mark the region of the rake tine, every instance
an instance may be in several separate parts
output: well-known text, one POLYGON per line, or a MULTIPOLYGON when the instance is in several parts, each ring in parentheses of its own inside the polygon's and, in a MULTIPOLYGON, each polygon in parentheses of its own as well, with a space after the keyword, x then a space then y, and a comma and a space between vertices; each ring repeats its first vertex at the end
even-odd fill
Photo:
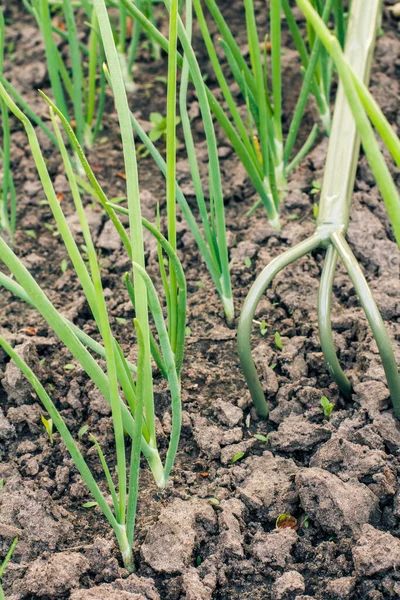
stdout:
POLYGON ((253 320, 256 309, 261 297, 275 276, 284 268, 296 260, 313 250, 321 244, 321 238, 319 234, 315 234, 291 248, 270 262, 259 275, 251 288, 243 306, 238 328, 238 345, 239 355, 243 372, 248 386, 258 415, 262 417, 267 417, 269 410, 256 369, 254 362, 251 355, 251 348, 250 339, 253 320))
POLYGON ((395 415, 400 418, 400 377, 397 366, 391 342, 379 310, 372 295, 371 291, 359 265, 350 247, 342 234, 338 232, 333 232, 330 237, 334 245, 342 260, 355 289, 368 320, 379 350, 387 380, 395 415))
POLYGON ((342 369, 339 363, 334 346, 331 324, 331 301, 333 282, 338 259, 338 253, 334 246, 329 245, 327 249, 324 266, 322 272, 319 290, 318 301, 318 321, 321 346, 327 367, 331 376, 336 382, 343 395, 347 398, 351 397, 352 390, 352 386, 342 369))

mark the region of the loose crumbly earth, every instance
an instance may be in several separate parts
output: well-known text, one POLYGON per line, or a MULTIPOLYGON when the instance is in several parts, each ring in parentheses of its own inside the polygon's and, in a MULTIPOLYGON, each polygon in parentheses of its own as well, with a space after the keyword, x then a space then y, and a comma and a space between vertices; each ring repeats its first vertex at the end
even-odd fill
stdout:
MULTIPOLYGON (((300 260, 278 276, 260 304, 256 318, 269 324, 264 336, 254 327, 254 352, 271 409, 270 421, 259 421, 251 407, 236 353, 236 331, 225 326, 222 309, 190 232, 182 219, 178 224, 179 250, 187 277, 189 295, 186 358, 183 374, 183 433, 176 465, 167 491, 159 492, 143 462, 135 553, 136 573, 129 576, 122 568, 113 535, 99 511, 82 507, 90 498, 57 434, 51 446, 40 421, 43 411, 30 387, 1 353, 0 466, 0 556, 4 556, 14 536, 21 538, 3 581, 9 600, 130 600, 343 599, 376 600, 400 597, 400 494, 398 485, 400 428, 391 411, 386 383, 377 349, 349 279, 340 265, 335 279, 332 318, 334 337, 340 360, 354 385, 355 395, 346 403, 328 376, 319 345, 316 308, 319 279, 324 258, 321 250, 300 260), (275 520, 284 512, 298 518, 299 529, 275 530, 275 520), (336 405, 329 421, 325 421, 319 401, 324 394, 336 405), (274 331, 281 332, 283 351, 274 346, 274 331), (268 444, 253 437, 255 433, 270 435, 268 444), (241 450, 244 458, 232 464, 231 458, 241 450)), ((327 143, 323 138, 291 177, 282 216, 282 232, 273 231, 262 208, 248 220, 244 215, 256 198, 245 174, 223 136, 219 135, 233 286, 237 313, 255 276, 270 259, 314 231, 312 183, 322 179, 327 143)), ((85 423, 96 436, 111 464, 114 458, 109 407, 81 370, 65 371, 72 359, 36 312, 3 291, 0 297, 2 333, 18 348, 48 389, 75 436, 85 423)), ((51 228, 53 221, 38 179, 23 130, 13 121, 13 167, 18 193, 18 230, 14 248, 57 307, 88 333, 97 333, 71 267, 63 274, 60 266, 67 253, 51 228)), ((364 158, 359 161, 348 239, 370 284, 387 325, 400 365, 400 258, 380 196, 364 158)), ((6 74, 43 117, 47 111, 35 90, 49 87, 40 35, 19 4, 10 3, 6 74)), ((87 212, 101 256, 104 283, 115 330, 128 356, 135 358, 132 310, 120 279, 129 265, 120 243, 101 212, 86 198, 87 212)), ((389 17, 386 9, 372 74, 371 90, 396 130, 400 124, 399 105, 400 44, 398 24, 389 17)), ((90 154, 91 164, 110 197, 124 194, 123 163, 112 103, 109 97, 101 142, 90 154)), ((166 75, 166 62, 152 63, 144 46, 136 68, 137 90, 129 101, 147 127, 150 111, 165 112, 165 85, 154 77, 166 75)), ((164 182, 148 157, 139 161, 144 214, 153 220, 157 201, 164 205, 164 182)), ((80 244, 81 239, 60 160, 45 137, 39 133, 57 193, 63 194, 62 205, 80 244)), ((295 53, 289 46, 285 50, 284 102, 289 116, 300 81, 295 53)), ((156 399, 160 445, 164 452, 170 428, 168 401, 162 379, 156 374, 156 399)), ((242 2, 220 2, 236 34, 244 41, 242 2)), ((190 108, 197 134, 197 149, 206 170, 207 161, 195 97, 190 108)), ((187 162, 181 150, 178 165, 179 181, 194 204, 187 162)), ((85 437, 80 444, 94 473, 103 481, 95 451, 85 437)), ((157 277, 154 243, 148 240, 148 271, 157 277)), ((264 2, 257 2, 259 27, 265 26, 264 2)), ((206 61, 199 46, 199 60, 206 61)))

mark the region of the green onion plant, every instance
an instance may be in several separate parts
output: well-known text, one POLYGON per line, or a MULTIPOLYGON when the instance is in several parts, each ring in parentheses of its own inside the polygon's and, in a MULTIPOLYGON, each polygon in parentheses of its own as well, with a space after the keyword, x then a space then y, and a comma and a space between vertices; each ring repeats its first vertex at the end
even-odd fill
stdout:
MULTIPOLYGON (((141 34, 142 30, 139 23, 135 22, 133 25, 133 31, 128 53, 128 64, 130 71, 132 68, 135 60, 141 34)), ((137 7, 143 12, 153 25, 155 25, 155 17, 153 4, 155 4, 154 0, 136 0, 137 7)), ((151 55, 154 60, 159 60, 161 57, 161 49, 159 45, 151 40, 149 40, 151 47, 151 55)))
MULTIPOLYGON (((176 61, 181 70, 181 75, 179 99, 180 114, 191 173, 193 179, 198 210, 201 220, 201 227, 199 226, 191 208, 181 189, 176 184, 176 199, 197 243, 221 300, 228 325, 234 322, 234 308, 229 268, 229 259, 227 246, 223 188, 221 178, 216 136, 212 116, 212 104, 213 96, 204 81, 201 70, 191 43, 192 1, 188 0, 186 4, 185 25, 180 17, 178 17, 178 38, 184 54, 176 53, 176 61), (209 177, 210 199, 207 204, 200 175, 187 107, 187 94, 189 82, 193 83, 198 97, 209 156, 209 177)), ((131 0, 121 0, 127 8, 127 12, 141 24, 151 38, 155 40, 165 52, 170 53, 169 42, 137 7, 131 0)), ((147 151, 153 158, 166 178, 167 176, 167 164, 132 112, 131 122, 147 151)), ((175 3, 165 0, 165 5, 170 12, 173 8, 175 3)), ((123 207, 115 204, 114 209, 120 212, 127 212, 123 207)))
POLYGON ((66 27, 65 31, 52 23, 51 3, 47 0, 23 0, 24 7, 33 15, 42 34, 45 48, 47 65, 52 92, 55 103, 61 111, 73 124, 80 144, 91 147, 99 132, 105 104, 105 79, 101 66, 104 59, 103 51, 98 29, 97 16, 90 2, 82 2, 89 31, 89 37, 87 46, 81 43, 79 39, 76 18, 76 7, 68 0, 63 0, 60 6, 66 27), (53 33, 60 35, 68 44, 70 68, 68 68, 66 60, 55 41, 53 33))
POLYGON ((339 38, 332 34, 319 15, 309 0, 296 0, 319 38, 334 62, 355 120, 363 148, 383 199, 391 222, 396 240, 400 248, 400 197, 395 183, 378 145, 372 125, 375 127, 392 156, 397 166, 400 167, 400 140, 382 112, 363 81, 354 71, 343 51, 339 38))
POLYGON ((184 52, 183 58, 179 102, 186 149, 205 238, 209 249, 214 267, 219 277, 218 288, 228 324, 232 324, 234 320, 234 308, 229 267, 229 261, 227 245, 223 189, 220 170, 216 137, 209 103, 206 90, 200 68, 191 44, 192 32, 192 0, 186 0, 185 26, 180 21, 180 39, 184 52), (210 199, 208 208, 205 200, 187 106, 187 97, 190 72, 196 90, 203 122, 209 158, 209 177, 210 199))
MULTIPOLYGON (((133 79, 132 72, 138 49, 142 30, 139 23, 135 22, 133 25, 130 41, 128 41, 127 29, 128 21, 128 15, 126 7, 124 3, 120 1, 108 3, 115 6, 119 11, 119 22, 118 45, 119 57, 127 91, 133 91, 135 87, 133 79)), ((155 20, 153 4, 154 0, 135 0, 136 5, 147 17, 155 26, 155 20)), ((153 43, 150 39, 152 59, 157 60, 160 58, 161 54, 160 48, 157 43, 153 43)))
MULTIPOLYGON (((2 272, 0 282, 38 310, 110 404, 115 442, 115 472, 110 467, 98 443, 93 439, 104 471, 108 492, 113 500, 110 507, 105 493, 96 482, 78 445, 67 428, 54 402, 51 399, 44 387, 23 359, 18 355, 2 336, 0 344, 30 382, 72 457, 85 483, 114 531, 127 569, 133 570, 132 547, 138 494, 140 457, 142 452, 150 467, 158 487, 165 487, 177 452, 181 426, 180 372, 183 360, 184 331, 186 325, 186 281, 175 247, 160 232, 158 228, 141 218, 135 146, 121 66, 104 0, 93 0, 108 65, 122 137, 127 183, 129 233, 125 229, 112 208, 106 195, 92 172, 76 134, 62 111, 42 92, 49 105, 51 119, 84 238, 89 263, 87 266, 74 239, 56 196, 32 123, 18 107, 0 83, 0 96, 9 109, 25 128, 38 173, 61 236, 98 328, 102 343, 97 342, 82 332, 61 315, 4 239, 0 237, 0 257, 13 276, 14 280, 2 272), (60 121, 88 180, 87 184, 97 196, 115 225, 132 263, 132 271, 126 278, 136 316, 133 320, 138 344, 138 365, 129 364, 113 333, 104 295, 100 266, 83 207, 78 183, 80 178, 73 170, 59 125, 60 121), (169 294, 175 293, 176 308, 174 313, 169 310, 168 327, 163 316, 162 305, 152 281, 145 269, 142 226, 148 227, 169 259, 169 294), (155 355, 169 387, 171 398, 172 430, 164 464, 157 447, 151 354, 155 355), (106 371, 85 346, 106 359, 106 371), (155 322, 153 333, 149 317, 155 322)), ((175 183, 174 151, 175 127, 170 127, 167 133, 168 165, 167 184, 170 185, 168 209, 173 210, 174 184, 168 182, 169 176, 175 183)), ((171 8, 171 45, 176 43, 177 3, 171 8)), ((175 83, 173 66, 170 68, 171 94, 175 83)))
MULTIPOLYGON (((8 110, 4 101, 0 99, 0 109, 3 137, 3 146, 0 150, 0 156, 3 175, 0 190, 0 230, 7 231, 12 240, 15 232, 16 222, 16 194, 14 182, 11 171, 11 155, 10 124, 8 110)), ((3 72, 5 40, 5 24, 2 10, 0 8, 0 76, 3 72)))
POLYGON ((378 108, 367 92, 366 84, 369 79, 371 63, 382 12, 380 0, 352 0, 344 54, 339 39, 328 30, 308 0, 297 0, 298 4, 306 14, 315 31, 334 58, 340 78, 319 205, 315 232, 273 259, 262 271, 253 284, 244 303, 238 329, 238 347, 242 368, 259 416, 267 417, 269 410, 251 353, 250 337, 254 315, 260 299, 275 276, 285 267, 318 247, 326 250, 326 260, 322 270, 318 301, 318 323, 322 350, 329 372, 346 398, 350 398, 353 391, 352 385, 342 368, 336 354, 330 318, 332 289, 337 263, 340 258, 353 284, 356 293, 368 320, 381 357, 393 406, 395 416, 400 419, 400 377, 392 344, 383 320, 361 268, 345 237, 350 218, 351 203, 361 141, 386 205, 396 238, 399 243, 399 232, 400 198, 382 154, 367 116, 382 130, 395 153, 396 140, 392 135, 378 108))
MULTIPOLYGON (((294 17, 288 0, 271 1, 270 13, 271 37, 271 79, 269 74, 266 39, 260 48, 255 20, 253 0, 245 0, 246 23, 250 52, 251 66, 247 64, 236 41, 215 0, 206 0, 206 5, 221 35, 220 41, 232 76, 238 84, 247 116, 243 117, 239 106, 232 94, 212 40, 200 0, 193 0, 197 18, 210 59, 225 102, 226 109, 210 88, 204 84, 209 107, 241 160, 260 198, 256 205, 263 203, 272 224, 279 229, 279 203, 284 195, 286 178, 310 149, 318 136, 319 130, 329 133, 331 120, 329 106, 332 66, 318 38, 312 36, 310 26, 308 47, 294 17), (281 27, 282 21, 281 8, 282 8, 301 59, 304 80, 286 138, 283 140, 281 70, 281 27), (321 124, 315 124, 301 148, 293 155, 309 94, 314 94, 320 114, 321 124)), ((165 38, 131 0, 121 0, 127 8, 128 13, 141 24, 151 38, 157 42, 164 51, 168 52, 168 44, 165 38)), ((334 13, 337 29, 344 41, 345 22, 343 10, 338 10, 342 0, 330 0, 323 6, 321 2, 316 2, 325 22, 334 13)), ((195 76, 190 63, 189 74, 192 83, 195 76)), ((178 65, 183 68, 183 57, 178 55, 178 65)), ((183 47, 183 41, 180 34, 180 40, 183 47)))
MULTIPOLYGON (((312 146, 320 130, 329 136, 331 123, 330 106, 330 91, 332 76, 332 64, 319 39, 314 37, 312 29, 307 22, 308 47, 293 14, 288 0, 275 0, 269 3, 269 32, 260 43, 253 0, 244 0, 246 28, 250 57, 250 66, 246 61, 234 37, 215 0, 206 0, 206 6, 221 36, 219 40, 229 69, 229 77, 233 77, 239 88, 242 97, 238 101, 234 96, 215 47, 200 0, 193 0, 197 18, 213 69, 228 109, 222 113, 220 106, 215 115, 245 167, 260 197, 253 210, 262 202, 273 225, 279 227, 279 205, 285 195, 287 177, 312 146), (281 39, 282 13, 284 13, 302 62, 303 83, 289 126, 287 136, 284 140, 282 113, 282 84, 281 39), (293 152, 302 126, 305 109, 310 93, 314 96, 320 117, 320 123, 313 126, 305 142, 293 157, 293 152), (246 108, 244 112, 240 110, 240 103, 246 108), (270 48, 270 61, 267 55, 270 48)), ((324 22, 328 21, 338 0, 329 0, 316 3, 324 22)))
POLYGON ((118 4, 119 14, 119 26, 117 50, 124 82, 126 90, 130 92, 133 92, 135 88, 132 75, 131 66, 127 54, 127 15, 126 10, 123 4, 119 2, 118 4))

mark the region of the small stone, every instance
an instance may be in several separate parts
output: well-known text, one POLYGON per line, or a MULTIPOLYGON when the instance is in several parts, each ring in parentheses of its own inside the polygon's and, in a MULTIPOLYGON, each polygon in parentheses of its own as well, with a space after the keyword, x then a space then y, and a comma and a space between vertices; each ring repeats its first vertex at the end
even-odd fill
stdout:
POLYGON ((20 456, 24 454, 30 454, 34 453, 37 449, 37 444, 32 441, 28 440, 22 442, 17 446, 16 450, 16 454, 20 456))
POLYGON ((63 513, 56 508, 47 492, 43 489, 38 492, 29 488, 24 481, 12 481, 13 477, 5 473, 1 475, 5 480, 7 485, 0 487, 0 520, 1 526, 10 527, 16 527, 22 530, 21 540, 23 544, 27 544, 31 549, 33 556, 37 556, 37 549, 55 551, 56 547, 70 537, 72 528, 71 522, 66 518, 67 511, 63 509, 63 513))
POLYGON ((222 436, 221 443, 221 445, 228 445, 240 442, 243 438, 243 431, 241 427, 235 427, 237 428, 230 429, 224 432, 222 436))
POLYGON ((388 388, 383 382, 377 381, 367 381, 355 385, 354 390, 356 394, 356 398, 362 407, 366 409, 370 417, 373 418, 379 415, 380 411, 387 409, 390 401, 390 396, 388 388))
POLYGON ((4 415, 3 411, 0 408, 0 441, 5 441, 14 437, 16 433, 15 431, 15 427, 8 421, 4 415))
POLYGON ((272 448, 285 452, 304 451, 313 448, 316 444, 326 440, 330 437, 331 433, 328 427, 313 423, 302 417, 292 414, 282 422, 277 431, 270 434, 269 439, 272 448))
POLYGON ((328 592, 329 596, 336 600, 345 600, 350 598, 354 590, 356 582, 356 577, 343 577, 338 579, 332 580, 328 582, 326 590, 328 592))
POLYGON ((352 440, 356 443, 361 445, 365 445, 374 450, 384 450, 384 444, 382 439, 376 431, 374 431, 373 425, 369 424, 359 429, 352 433, 352 440))
POLYGON ((213 407, 216 412, 219 419, 223 424, 228 426, 233 427, 239 424, 243 417, 243 411, 239 407, 232 404, 219 399, 214 403, 213 407))
POLYGON ((296 478, 296 486, 299 494, 301 505, 305 512, 311 519, 319 524, 324 530, 335 533, 348 532, 358 533, 362 525, 377 517, 379 509, 379 499, 362 483, 345 483, 338 477, 321 468, 308 468, 300 471, 296 478))
POLYGON ((279 387, 279 382, 274 370, 269 365, 265 365, 263 369, 264 384, 263 386, 268 396, 271 397, 275 396, 278 391, 279 387))
POLYGON ((231 462, 234 457, 238 454, 242 452, 245 454, 253 447, 256 445, 257 441, 255 438, 251 438, 251 439, 227 446, 224 447, 221 451, 221 455, 220 459, 222 464, 226 465, 231 462))
POLYGON ((362 528, 360 537, 356 545, 352 550, 354 564, 356 572, 359 577, 370 576, 385 572, 391 569, 399 570, 400 564, 400 540, 389 533, 380 531, 366 523, 362 528))
POLYGON ((122 247, 122 243, 121 239, 112 222, 108 220, 105 224, 97 242, 97 246, 102 249, 112 251, 117 251, 122 247))
MULTIPOLYGON (((96 237, 101 226, 103 217, 101 210, 96 210, 90 206, 89 206, 84 209, 85 215, 92 233, 96 237)), ((74 236, 79 235, 82 233, 79 217, 77 213, 73 212, 72 214, 67 217, 67 222, 70 229, 74 236)))
POLYGON ((205 586, 201 580, 198 571, 193 566, 184 573, 182 579, 182 583, 185 594, 185 600, 211 600, 212 596, 213 590, 205 586))
POLYGON ((253 540, 251 548, 253 556, 263 564, 268 566, 284 568, 291 559, 291 552, 298 539, 298 535, 294 529, 286 528, 267 534, 262 531, 257 532, 253 540))
POLYGON ((195 500, 191 501, 184 501, 176 498, 171 504, 162 510, 157 522, 148 532, 141 549, 142 556, 146 563, 154 570, 161 573, 183 573, 191 561, 195 547, 200 545, 205 538, 207 533, 213 530, 216 524, 216 519, 214 511, 208 502, 195 500))
POLYGON ((332 473, 337 474, 342 471, 348 475, 361 479, 383 471, 387 464, 385 453, 379 450, 372 450, 368 447, 353 443, 336 435, 321 446, 311 459, 310 466, 325 469, 332 473))
POLYGON ((244 536, 241 530, 241 522, 243 518, 245 507, 241 501, 235 498, 230 498, 230 499, 222 501, 220 506, 223 511, 218 515, 218 519, 220 531, 220 541, 224 554, 228 557, 244 558, 244 553, 243 546, 244 540, 244 536))
POLYGON ((23 428, 26 424, 31 432, 36 432, 40 431, 40 424, 41 416, 44 412, 39 404, 35 403, 36 404, 28 405, 28 404, 10 408, 7 413, 7 418, 11 423, 19 428, 23 428))
POLYGON ((51 596, 60 597, 75 588, 79 587, 79 578, 89 569, 89 564, 86 558, 81 554, 69 552, 61 552, 52 555, 49 559, 38 559, 31 563, 20 583, 21 589, 25 594, 33 594, 40 597, 51 596))
POLYGON ((292 598, 294 593, 300 592, 300 593, 305 591, 305 584, 304 579, 302 575, 296 571, 288 571, 278 578, 275 583, 273 587, 273 594, 272 596, 274 600, 283 600, 292 598))
POLYGON ((286 418, 292 415, 298 418, 302 418, 304 412, 304 408, 299 402, 292 400, 280 400, 277 407, 272 410, 269 414, 270 421, 278 425, 283 423, 286 418))
MULTIPOLYGON (((31 385, 14 362, 10 361, 6 367, 2 383, 9 399, 13 401, 16 405, 22 405, 32 401, 33 390, 31 385)), ((14 351, 33 369, 37 376, 40 367, 35 344, 30 340, 19 345, 15 345, 14 351)))
POLYGON ((238 487, 238 493, 240 498, 251 510, 255 510, 259 518, 263 520, 267 519, 274 520, 282 513, 292 514, 297 509, 298 495, 295 487, 294 476, 298 472, 298 468, 293 460, 273 456, 271 452, 266 451, 262 456, 249 457, 245 462, 246 475, 243 481, 238 487))
POLYGON ((97 537, 86 551, 85 555, 90 564, 90 570, 98 574, 95 581, 98 579, 100 581, 108 581, 118 578, 120 569, 115 553, 115 544, 113 539, 109 540, 97 537))
POLYGON ((152 579, 139 577, 135 574, 133 574, 124 579, 117 579, 111 584, 104 584, 88 589, 76 591, 71 594, 70 600, 161 600, 152 579))
POLYGON ((239 407, 243 410, 244 410, 252 406, 252 401, 250 393, 248 390, 245 390, 244 395, 239 398, 237 403, 239 407))
POLYGON ((24 464, 24 468, 25 474, 30 476, 33 477, 38 474, 39 470, 39 464, 36 458, 34 457, 28 457, 24 464))
POLYGON ((373 430, 380 435, 388 449, 393 453, 397 453, 400 446, 400 424, 391 412, 384 412, 375 417, 373 421, 373 430))
POLYGON ((194 438, 197 444, 204 454, 210 458, 213 459, 219 458, 221 451, 221 442, 224 432, 223 430, 214 425, 209 425, 206 418, 200 416, 195 418, 194 417, 193 428, 194 438))

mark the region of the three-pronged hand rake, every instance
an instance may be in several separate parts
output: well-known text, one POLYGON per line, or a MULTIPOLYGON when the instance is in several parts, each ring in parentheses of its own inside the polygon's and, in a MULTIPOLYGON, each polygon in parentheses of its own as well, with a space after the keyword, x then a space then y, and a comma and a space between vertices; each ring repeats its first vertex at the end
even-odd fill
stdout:
MULTIPOLYGON (((260 299, 276 274, 292 262, 319 247, 326 248, 326 259, 321 278, 318 301, 318 320, 322 351, 330 373, 345 396, 350 397, 352 386, 342 369, 335 352, 330 320, 332 285, 339 255, 353 284, 369 322, 381 356, 396 417, 400 417, 400 378, 390 340, 381 316, 362 271, 345 238, 349 220, 350 209, 360 145, 355 123, 342 86, 339 85, 336 102, 315 233, 273 260, 265 267, 252 286, 243 306, 238 331, 238 345, 241 364, 257 413, 265 418, 268 414, 268 408, 251 354, 250 338, 254 314, 260 299)), ((352 0, 346 39, 345 54, 355 73, 367 82, 378 28, 381 16, 381 0, 352 0)))

